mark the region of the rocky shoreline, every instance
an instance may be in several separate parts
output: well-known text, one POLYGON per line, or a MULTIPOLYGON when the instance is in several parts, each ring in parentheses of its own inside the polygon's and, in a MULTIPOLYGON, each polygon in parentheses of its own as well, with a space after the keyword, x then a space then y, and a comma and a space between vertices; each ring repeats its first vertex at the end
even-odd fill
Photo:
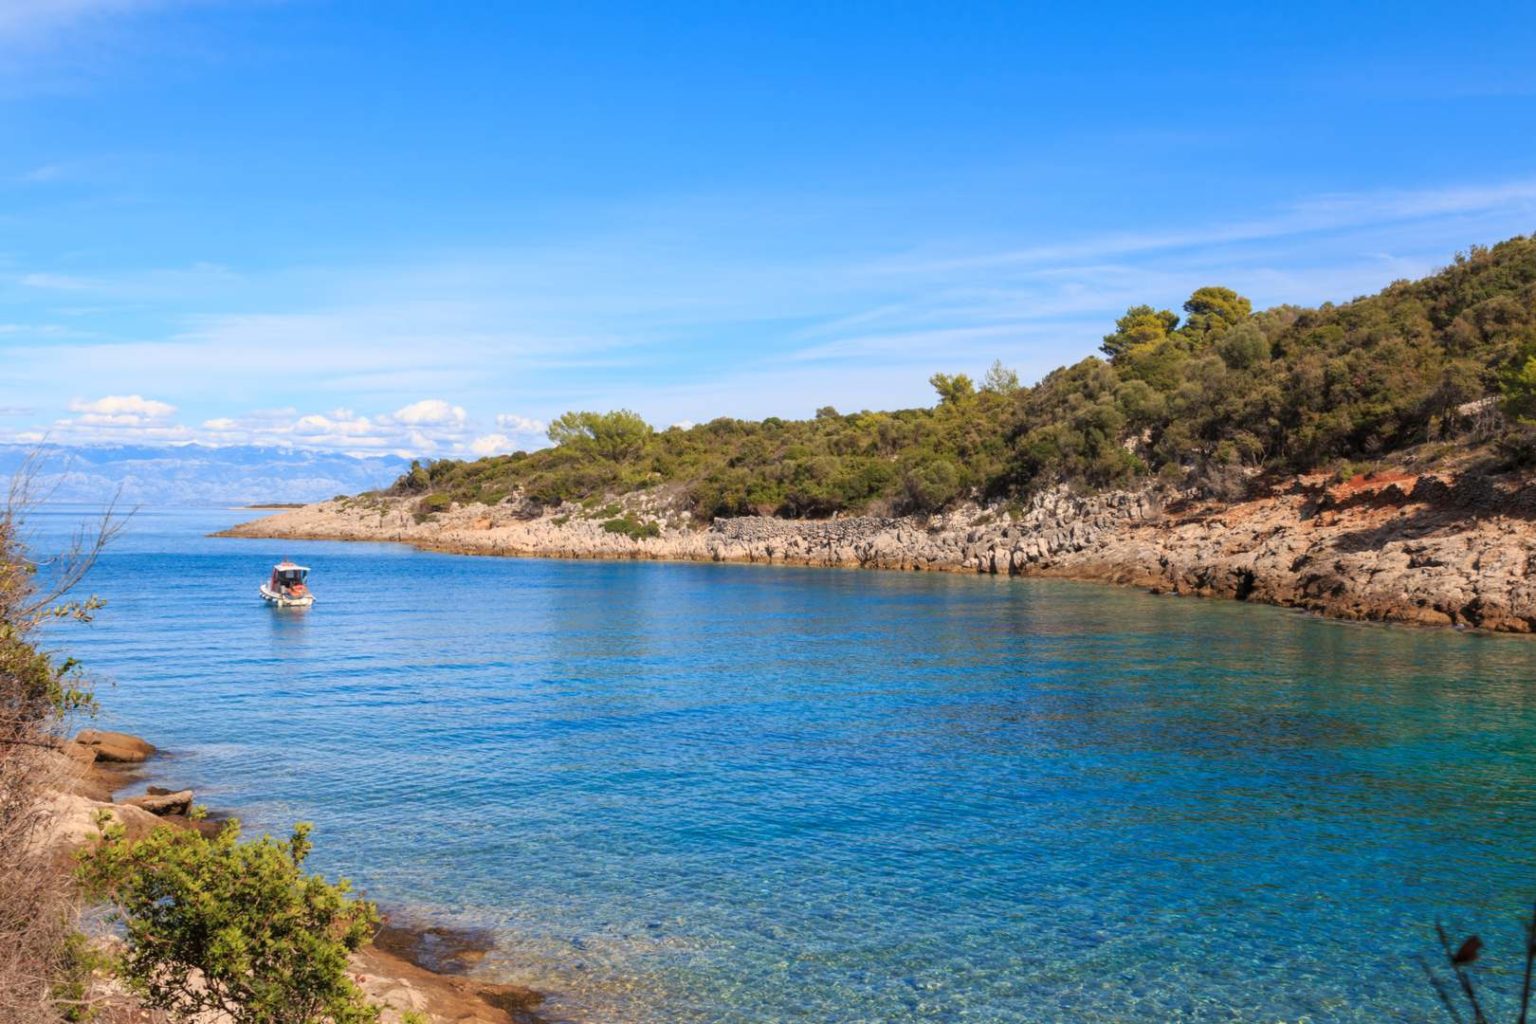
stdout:
POLYGON ((1038 494, 1024 506, 969 507, 931 518, 865 516, 813 521, 752 517, 719 519, 702 528, 651 495, 631 496, 601 510, 572 505, 544 509, 514 497, 494 506, 474 504, 424 510, 418 498, 368 495, 317 503, 236 526, 220 535, 246 538, 384 541, 455 553, 533 557, 734 562, 1059 577, 1135 586, 1159 592, 1229 598, 1300 608, 1332 617, 1527 633, 1536 628, 1536 488, 1527 480, 1467 474, 1377 471, 1340 481, 1319 475, 1250 482, 1249 498, 1224 503, 1163 486, 1082 496, 1061 488, 1038 494))
MULTIPOLYGON (((372 943, 352 956, 352 969, 359 985, 371 1001, 383 1008, 382 1024, 398 1024, 406 1012, 419 1012, 437 1024, 549 1024, 536 1011, 543 996, 522 986, 491 983, 465 976, 492 947, 489 936, 439 927, 395 923, 387 919, 372 943)), ((163 825, 217 833, 226 819, 219 815, 193 816, 193 791, 150 786, 143 795, 117 799, 118 792, 143 781, 142 770, 160 752, 147 741, 129 734, 88 729, 58 746, 48 770, 55 784, 47 796, 53 827, 46 840, 58 851, 59 870, 70 870, 72 852, 98 835, 97 819, 103 812, 136 839, 163 825)), ((113 1024, 152 1024, 161 1018, 141 1009, 115 981, 103 978, 94 995, 113 1024)))

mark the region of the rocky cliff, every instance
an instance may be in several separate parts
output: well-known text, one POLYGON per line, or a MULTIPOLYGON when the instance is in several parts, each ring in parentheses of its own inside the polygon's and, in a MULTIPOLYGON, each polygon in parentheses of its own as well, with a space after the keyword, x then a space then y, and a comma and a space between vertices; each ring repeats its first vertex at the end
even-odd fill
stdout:
POLYGON ((933 518, 852 517, 818 522, 758 517, 722 519, 702 528, 643 496, 616 510, 538 509, 516 501, 424 512, 414 498, 369 497, 324 502, 240 525, 227 534, 246 537, 396 541, 461 553, 576 558, 624 558, 771 563, 1067 577, 1299 607, 1339 617, 1529 632, 1536 628, 1536 486, 1491 477, 1379 473, 1336 483, 1321 477, 1298 477, 1260 487, 1249 500, 1221 503, 1163 487, 1084 496, 1061 489, 1040 493, 1022 507, 967 508, 933 518), (622 526, 654 524, 657 536, 631 536, 622 526))

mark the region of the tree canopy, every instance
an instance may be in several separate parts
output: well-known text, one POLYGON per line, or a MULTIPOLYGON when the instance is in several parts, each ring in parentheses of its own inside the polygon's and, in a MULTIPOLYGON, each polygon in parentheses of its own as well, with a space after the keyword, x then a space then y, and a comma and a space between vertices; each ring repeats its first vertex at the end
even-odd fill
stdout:
POLYGON ((619 461, 629 458, 640 452, 653 431, 649 424, 637 414, 629 410, 623 409, 607 413, 587 412, 567 412, 552 422, 547 429, 547 437, 557 445, 583 448, 604 459, 619 461))

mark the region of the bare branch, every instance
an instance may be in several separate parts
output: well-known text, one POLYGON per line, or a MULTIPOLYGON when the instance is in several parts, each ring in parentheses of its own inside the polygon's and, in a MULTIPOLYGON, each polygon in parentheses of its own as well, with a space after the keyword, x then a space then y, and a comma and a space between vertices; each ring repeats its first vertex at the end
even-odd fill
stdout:
POLYGON ((1452 1021, 1456 1024, 1463 1024, 1462 1017, 1454 1002, 1449 991, 1442 980, 1424 958, 1420 956, 1419 962, 1429 982, 1452 1021))

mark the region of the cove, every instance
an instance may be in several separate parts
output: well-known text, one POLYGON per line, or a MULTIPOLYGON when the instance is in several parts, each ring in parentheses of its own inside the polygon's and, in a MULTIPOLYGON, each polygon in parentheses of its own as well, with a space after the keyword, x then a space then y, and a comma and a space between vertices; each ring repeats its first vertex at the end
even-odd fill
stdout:
MULTIPOLYGON (((103 679, 101 726, 140 733, 173 753, 163 770, 258 830, 316 821, 314 865, 425 921, 493 929, 500 944, 481 970, 551 992, 554 1013, 589 1021, 1434 1021, 1440 1017, 1412 956, 1430 949, 1433 921, 1481 934, 1513 967, 1518 916, 1536 890, 1536 654, 1531 640, 1342 624, 1266 607, 1175 599, 1067 582, 793 568, 472 558, 380 545, 207 538, 248 512, 142 510, 97 566, 88 587, 110 602, 95 625, 49 636, 103 679), (283 555, 314 567, 315 608, 297 614, 263 607, 255 588, 283 555)), ((60 508, 35 519, 40 551, 80 519, 60 508)))

